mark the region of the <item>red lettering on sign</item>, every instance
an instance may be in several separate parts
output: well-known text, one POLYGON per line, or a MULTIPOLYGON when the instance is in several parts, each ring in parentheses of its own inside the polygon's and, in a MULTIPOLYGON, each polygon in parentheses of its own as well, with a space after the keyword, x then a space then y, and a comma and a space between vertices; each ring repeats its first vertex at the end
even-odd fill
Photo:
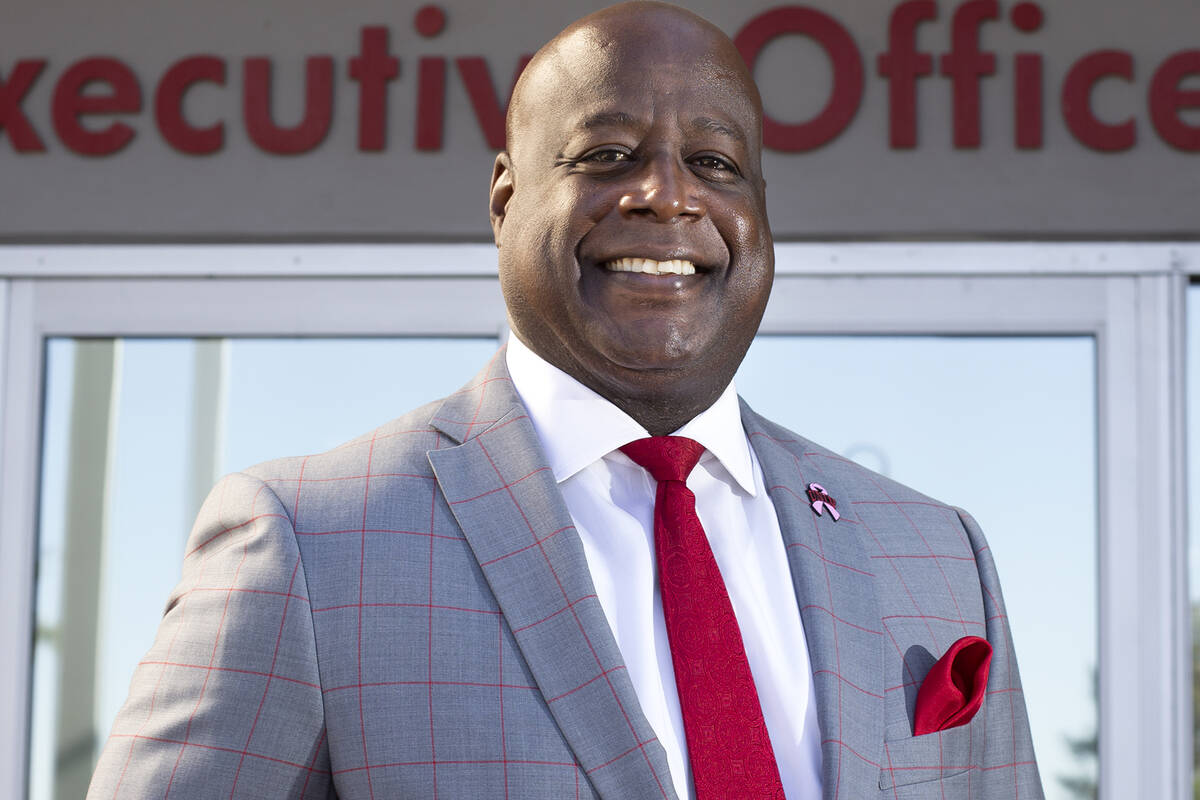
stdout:
MULTIPOLYGON (((1040 149, 1043 142, 1043 59, 1039 53, 1022 52, 1014 55, 1014 140, 1017 147, 1023 149, 1040 149)), ((1040 29, 1044 20, 1044 15, 1040 7, 1031 2, 1020 2, 1009 12, 1012 23, 1020 32, 1033 33, 1040 29)))
POLYGON ((1168 144, 1183 151, 1194 152, 1200 151, 1200 125, 1187 125, 1178 113, 1183 108, 1200 108, 1200 88, 1180 89, 1183 79, 1200 77, 1200 50, 1190 50, 1176 53, 1167 58, 1156 71, 1151 82, 1148 101, 1151 120, 1158 135, 1168 144))
POLYGON ((469 96, 475 115, 488 146, 493 149, 499 150, 505 148, 505 117, 512 90, 525 67, 531 59, 532 55, 524 55, 519 61, 514 72, 507 99, 501 108, 486 61, 481 57, 474 56, 457 58, 455 62, 469 96))
POLYGON ((916 28, 921 21, 936 19, 938 9, 935 0, 907 0, 893 10, 889 23, 889 50, 877 57, 878 74, 888 78, 889 98, 889 140, 892 148, 911 148, 917 145, 917 104, 916 77, 932 74, 933 60, 931 55, 916 51, 916 28))
POLYGON ((312 150, 324 140, 331 124, 333 60, 326 55, 306 58, 305 109, 301 122, 291 128, 275 125, 272 114, 272 63, 268 58, 254 57, 244 59, 243 111, 245 127, 252 141, 263 151, 283 155, 294 155, 312 150))
POLYGON ((44 144, 22 111, 21 103, 46 64, 45 60, 39 59, 19 60, 7 80, 0 76, 0 131, 6 131, 14 149, 18 152, 40 152, 46 149, 44 144))
POLYGON ((762 49, 777 37, 790 34, 806 35, 817 41, 824 49, 831 62, 834 78, 830 97, 822 111, 809 122, 793 124, 779 122, 763 111, 763 141, 765 147, 788 152, 802 152, 817 148, 836 138, 852 121, 857 112, 863 91, 863 69, 860 51, 850 33, 830 16, 817 10, 801 6, 786 6, 767 11, 751 19, 733 39, 751 72, 762 49))
POLYGON ((92 131, 82 126, 78 118, 87 114, 134 113, 140 111, 142 99, 136 76, 124 63, 112 58, 97 57, 82 60, 71 66, 60 78, 56 86, 52 103, 52 119, 58 137, 68 148, 83 155, 102 156, 118 152, 132 140, 135 134, 134 130, 123 123, 113 122, 102 130, 92 131), (83 94, 83 89, 90 83, 107 83, 112 91, 108 95, 83 94))
POLYGON ((1063 116, 1069 130, 1079 142, 1092 149, 1104 152, 1127 150, 1136 143, 1136 124, 1132 117, 1120 123, 1111 124, 1103 122, 1096 117, 1091 105, 1092 89, 1099 80, 1105 77, 1118 77, 1131 81, 1133 77, 1133 58, 1127 51, 1103 50, 1093 52, 1081 58, 1072 66, 1064 80, 1061 98, 1063 116))
POLYGON ((1031 33, 1040 29, 1044 21, 1044 14, 1041 8, 1032 2, 1020 2, 1013 7, 1010 13, 1010 18, 1014 26, 1024 32, 1031 33))
POLYGON ((167 70, 159 82, 155 95, 155 115, 158 128, 164 139, 174 148, 184 153, 198 155, 214 153, 220 150, 224 143, 224 123, 219 121, 206 128, 196 128, 187 122, 182 113, 183 97, 192 86, 200 82, 211 82, 223 87, 226 82, 226 66, 224 60, 213 56, 195 56, 180 60, 167 70))
POLYGON ((995 73, 995 55, 979 51, 979 29, 984 21, 998 19, 999 13, 997 0, 969 0, 960 5, 955 12, 952 23, 952 52, 942 55, 940 62, 941 73, 952 78, 953 104, 953 141, 956 148, 977 148, 981 143, 980 77, 995 73))
MULTIPOLYGON (((444 122, 446 62, 444 58, 428 56, 420 58, 418 66, 418 94, 415 144, 418 150, 436 151, 441 149, 444 122)), ((445 12, 437 5, 425 5, 414 16, 413 26, 421 36, 427 38, 435 37, 443 31, 446 23, 445 12)))
POLYGON ((435 151, 441 149, 444 117, 446 63, 443 57, 424 57, 419 60, 418 71, 418 95, 416 129, 416 146, 418 150, 435 151))
POLYGON ((444 29, 446 22, 445 12, 440 7, 431 4, 421 7, 414 16, 414 26, 420 35, 427 38, 436 36, 444 29))
POLYGON ((359 99, 358 148, 363 151, 380 151, 385 148, 387 107, 387 83, 399 75, 399 60, 388 53, 389 30, 385 27, 362 27, 361 36, 360 56, 351 59, 349 66, 349 77, 359 82, 359 99))
MULTIPOLYGON (((1001 57, 1012 66, 1012 138, 1016 149, 1035 150, 1044 147, 1046 72, 1046 54, 1035 47, 1013 48, 1000 55, 980 49, 985 23, 999 18, 999 0, 955 0, 947 50, 936 57, 921 49, 922 24, 939 19, 939 0, 891 0, 886 49, 875 57, 875 70, 887 83, 888 141, 895 150, 920 146, 920 80, 937 70, 948 79, 954 148, 978 148, 982 142, 982 78, 995 74, 1001 57)), ((752 71, 764 49, 782 37, 804 36, 819 45, 832 66, 832 81, 824 107, 807 121, 792 123, 764 113, 763 144, 770 149, 797 154, 822 147, 840 136, 854 120, 864 96, 863 54, 851 33, 835 17, 804 5, 785 5, 752 17, 735 36, 735 45, 752 71)), ((101 156, 124 149, 136 135, 128 120, 83 121, 84 116, 140 113, 142 100, 138 77, 126 63, 110 57, 92 57, 70 64, 55 82, 48 111, 60 141, 73 152, 101 156)), ((505 116, 518 78, 531 57, 519 58, 507 95, 494 79, 490 57, 424 46, 410 56, 418 61, 402 78, 417 85, 413 119, 416 151, 443 150, 448 102, 462 103, 461 95, 447 94, 448 62, 452 58, 483 140, 494 150, 505 147, 505 116)), ((299 154, 316 149, 330 133, 335 89, 331 56, 315 56, 305 59, 302 118, 291 128, 274 123, 272 61, 264 56, 244 59, 241 119, 255 147, 273 154, 299 154)), ((1133 82, 1133 56, 1126 50, 1089 52, 1068 67, 1061 88, 1061 111, 1067 128, 1081 145, 1106 153, 1134 148, 1139 120, 1134 112, 1113 123, 1098 117, 1093 88, 1107 77, 1133 82)), ((159 135, 172 149, 187 154, 212 154, 224 148, 226 118, 195 126, 183 112, 189 93, 200 82, 226 86, 227 61, 212 55, 192 55, 175 62, 158 79, 154 94, 154 118, 159 135)), ((1146 90, 1148 120, 1163 143, 1187 154, 1200 151, 1200 48, 1172 53, 1158 65, 1146 90)), ((389 91, 401 76, 400 57, 390 52, 388 26, 361 26, 359 52, 348 59, 348 79, 358 84, 357 150, 366 152, 388 148, 389 91)), ((0 72, 0 132, 17 154, 46 151, 45 145, 24 107, 39 100, 32 88, 48 64, 43 58, 18 59, 6 76, 0 72)), ((1033 0, 1010 0, 1008 17, 1013 30, 1028 36, 1042 30, 1047 13, 1033 0)), ((426 41, 446 34, 447 14, 438 4, 422 5, 411 18, 412 32, 426 41)), ((811 83, 810 75, 793 75, 792 85, 811 83)))
POLYGON ((1027 53, 1018 53, 1014 58, 1014 140, 1017 147, 1023 149, 1037 149, 1043 146, 1043 69, 1042 58, 1039 54, 1027 53))

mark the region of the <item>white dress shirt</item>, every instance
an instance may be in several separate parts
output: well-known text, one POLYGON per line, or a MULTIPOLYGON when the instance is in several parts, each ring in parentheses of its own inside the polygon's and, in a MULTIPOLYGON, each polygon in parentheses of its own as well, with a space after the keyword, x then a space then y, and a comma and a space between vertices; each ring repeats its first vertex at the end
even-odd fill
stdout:
MULTIPOLYGON (((620 409, 536 355, 514 335, 509 337, 507 362, 514 385, 523 400, 580 537, 596 592, 621 652, 644 713, 666 751, 673 782, 680 798, 695 798, 679 701, 657 579, 652 517, 657 485, 649 473, 618 450, 620 446, 650 434, 620 409)), ((712 406, 674 433, 696 440, 707 449, 687 480, 735 612, 787 799, 816 800, 821 797, 820 735, 813 696, 813 678, 793 584, 774 507, 764 487, 761 469, 742 427, 736 392, 732 383, 712 406)))

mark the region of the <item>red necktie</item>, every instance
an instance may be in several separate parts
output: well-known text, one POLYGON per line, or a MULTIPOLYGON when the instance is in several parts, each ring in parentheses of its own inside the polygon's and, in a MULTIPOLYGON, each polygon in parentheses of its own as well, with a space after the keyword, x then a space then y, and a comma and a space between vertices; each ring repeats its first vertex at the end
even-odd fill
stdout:
POLYGON ((684 483, 705 449, 701 444, 685 437, 659 436, 638 440, 619 448, 658 481, 654 514, 654 535, 661 595, 697 800, 783 800, 784 792, 735 615, 705 533, 695 510, 695 495, 684 483))

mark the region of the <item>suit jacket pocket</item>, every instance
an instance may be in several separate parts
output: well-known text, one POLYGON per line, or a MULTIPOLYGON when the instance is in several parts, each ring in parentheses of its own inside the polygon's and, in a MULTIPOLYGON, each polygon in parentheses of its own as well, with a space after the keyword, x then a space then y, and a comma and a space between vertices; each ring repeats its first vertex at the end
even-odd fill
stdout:
POLYGON ((888 726, 885 738, 879 785, 882 790, 934 781, 944 780, 967 771, 972 767, 971 758, 973 739, 981 737, 983 732, 975 730, 975 721, 949 730, 912 737, 910 723, 906 720, 899 724, 888 726))

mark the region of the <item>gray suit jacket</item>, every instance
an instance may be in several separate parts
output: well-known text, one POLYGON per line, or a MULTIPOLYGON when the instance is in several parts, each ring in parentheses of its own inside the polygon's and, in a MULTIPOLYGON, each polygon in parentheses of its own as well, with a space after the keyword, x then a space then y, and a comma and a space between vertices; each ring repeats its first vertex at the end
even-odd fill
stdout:
MULTIPOLYGON (((95 774, 88 798, 508 798, 523 800, 675 798, 663 749, 646 721, 592 584, 580 542, 500 353, 466 388, 325 454, 270 462, 221 480, 205 504, 189 540, 182 581, 172 595, 154 645, 136 672, 95 774)), ((822 739, 824 798, 1038 798, 1041 792, 1003 601, 988 547, 972 518, 841 458, 761 418, 743 405, 743 421, 778 513, 810 651, 822 739), (923 675, 952 642, 967 634, 985 636, 995 648, 988 691, 982 710, 965 727, 913 737, 913 703, 923 675), (838 500, 841 521, 812 512, 804 490, 812 480, 838 500)))

